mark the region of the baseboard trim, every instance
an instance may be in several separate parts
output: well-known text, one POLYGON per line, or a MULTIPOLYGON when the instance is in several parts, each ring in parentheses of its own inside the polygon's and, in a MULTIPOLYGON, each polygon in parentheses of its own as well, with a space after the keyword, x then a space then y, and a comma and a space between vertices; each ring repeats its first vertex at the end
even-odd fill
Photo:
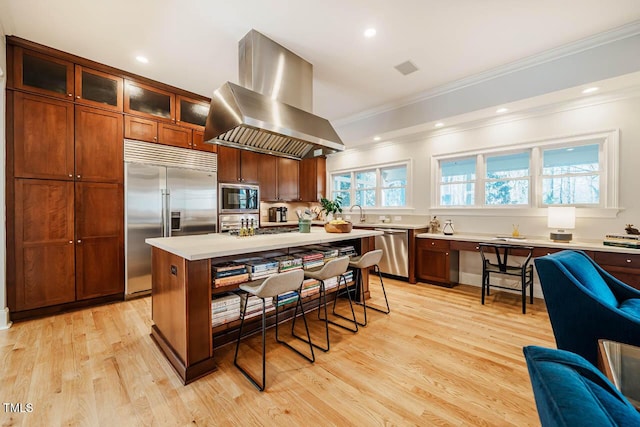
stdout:
POLYGON ((12 322, 10 320, 10 315, 9 308, 5 306, 4 310, 0 310, 0 330, 4 330, 8 329, 12 326, 12 322))

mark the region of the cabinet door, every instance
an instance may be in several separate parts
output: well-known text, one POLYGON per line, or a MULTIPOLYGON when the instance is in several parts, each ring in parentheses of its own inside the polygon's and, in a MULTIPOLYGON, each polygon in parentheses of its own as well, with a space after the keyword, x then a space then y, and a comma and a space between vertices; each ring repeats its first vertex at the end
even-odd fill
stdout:
POLYGON ((76 65, 75 68, 75 87, 76 101, 79 103, 108 109, 116 111, 123 111, 123 78, 76 65))
POLYGON ((123 118, 122 114, 88 107, 76 106, 75 128, 76 126, 75 138, 76 180, 89 181, 123 183, 123 118))
POLYGON ((227 182, 231 183, 240 181, 240 151, 241 150, 224 146, 219 146, 218 149, 217 163, 218 167, 218 182, 227 182))
POLYGON ((15 47, 14 52, 14 64, 15 86, 16 88, 64 99, 73 100, 74 94, 74 64, 70 62, 27 50, 20 47, 15 47))
POLYGON ((158 123, 158 142, 162 144, 185 148, 191 148, 192 136, 192 130, 178 126, 162 123, 158 123))
POLYGON ((175 120, 175 114, 174 110, 175 98, 174 94, 154 87, 131 81, 125 80, 124 107, 125 112, 146 117, 170 121, 175 120))
POLYGON ((277 183, 278 189, 278 200, 295 201, 299 200, 299 185, 298 181, 299 173, 299 161, 286 158, 278 158, 278 169, 277 167, 278 175, 277 183))
POLYGON ((14 141, 14 173, 16 177, 72 180, 74 175, 74 121, 73 104, 42 97, 15 92, 14 97, 14 141))
POLYGON ((258 178, 258 166, 260 161, 261 155, 258 153, 246 150, 240 150, 240 180, 245 183, 250 183, 257 184, 259 179, 258 178))
POLYGON ((150 142, 158 142, 158 122, 151 120, 128 116, 124 116, 124 127, 125 125, 124 134, 125 138, 150 142))
POLYGON ((313 202, 317 201, 326 194, 326 159, 322 157, 318 157, 314 158, 304 159, 300 162, 300 177, 299 184, 300 198, 302 201, 313 202))
POLYGON ((76 206, 76 278, 77 299, 79 300, 114 294, 124 293, 124 276, 123 199, 123 187, 119 184, 81 182, 76 184, 75 202, 76 206))
POLYGON ((444 240, 436 239, 417 239, 416 248, 416 276, 420 279, 426 281, 433 281, 441 283, 450 283, 450 267, 449 242, 444 240))
POLYGON ((260 156, 258 175, 259 173, 260 199, 266 201, 273 201, 277 200, 277 157, 265 154, 260 156))
POLYGON ((15 179, 15 250, 16 272, 15 307, 10 308, 15 311, 19 311, 75 301, 74 237, 73 182, 49 180, 15 179))
POLYGON ((209 110, 209 103, 188 98, 178 95, 176 98, 176 122, 183 126, 190 127, 199 130, 204 130, 209 110))
POLYGON ((217 153, 217 144, 207 143, 204 142, 204 131, 199 131, 194 129, 192 136, 192 148, 197 150, 215 153, 217 153))

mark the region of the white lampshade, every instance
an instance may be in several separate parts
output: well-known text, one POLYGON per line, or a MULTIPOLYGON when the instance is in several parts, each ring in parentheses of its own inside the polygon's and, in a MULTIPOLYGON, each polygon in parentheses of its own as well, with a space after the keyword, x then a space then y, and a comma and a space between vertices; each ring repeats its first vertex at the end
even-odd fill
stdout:
POLYGON ((548 207, 548 228, 565 229, 571 229, 575 228, 575 207, 548 207))

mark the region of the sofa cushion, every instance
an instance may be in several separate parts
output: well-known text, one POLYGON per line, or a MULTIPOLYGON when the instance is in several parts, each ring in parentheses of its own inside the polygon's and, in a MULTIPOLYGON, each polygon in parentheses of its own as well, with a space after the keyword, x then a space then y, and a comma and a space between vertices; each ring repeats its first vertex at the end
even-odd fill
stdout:
POLYGON ((629 299, 624 301, 619 305, 619 309, 624 312, 640 320, 640 299, 629 299))
POLYGON ((578 281, 582 285, 595 295, 599 300, 614 307, 618 307, 618 302, 615 296, 607 284, 589 259, 583 254, 579 252, 570 251, 566 251, 556 258, 578 281))
POLYGON ((571 352, 534 346, 530 346, 523 349, 527 364, 540 420, 543 426, 640 426, 640 415, 624 396, 617 390, 613 384, 585 359, 571 352))

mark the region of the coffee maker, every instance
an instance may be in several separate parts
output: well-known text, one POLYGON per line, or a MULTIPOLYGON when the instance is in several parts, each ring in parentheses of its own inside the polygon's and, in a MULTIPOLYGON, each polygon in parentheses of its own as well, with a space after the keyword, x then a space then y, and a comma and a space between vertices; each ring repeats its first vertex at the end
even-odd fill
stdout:
POLYGON ((288 208, 286 207, 281 207, 280 210, 280 222, 287 222, 287 216, 288 208))
POLYGON ((288 208, 284 207, 272 207, 268 209, 269 222, 286 222, 287 220, 287 216, 288 208))

